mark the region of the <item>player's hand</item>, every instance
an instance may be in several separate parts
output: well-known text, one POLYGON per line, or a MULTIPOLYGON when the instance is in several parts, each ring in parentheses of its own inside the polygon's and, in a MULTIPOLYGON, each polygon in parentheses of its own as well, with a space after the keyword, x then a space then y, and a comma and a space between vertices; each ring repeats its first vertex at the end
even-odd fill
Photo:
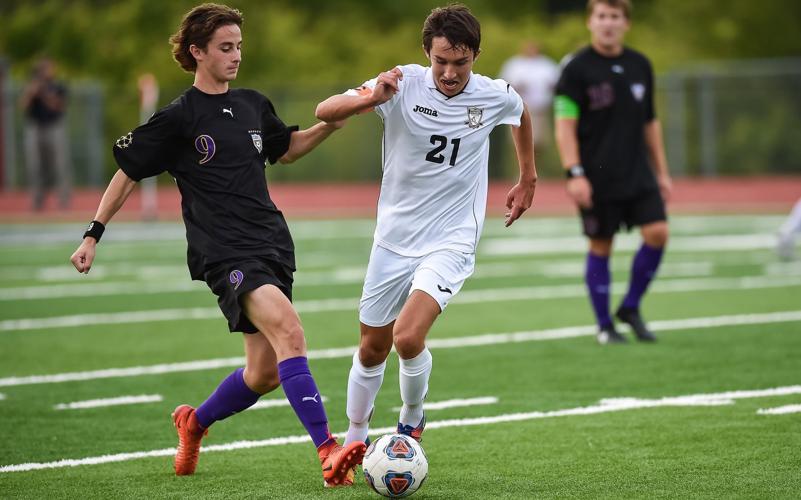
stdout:
POLYGON ((583 176, 568 178, 566 185, 567 192, 570 197, 580 208, 587 209, 592 208, 592 187, 587 178, 583 176))
POLYGON ((657 181, 663 201, 666 203, 669 201, 672 195, 673 187, 672 181, 671 177, 667 174, 657 176, 657 181))
POLYGON ((397 67, 389 71, 380 73, 377 78, 376 84, 372 91, 372 98, 374 102, 374 105, 379 105, 390 100, 399 90, 399 81, 403 79, 403 72, 397 67))
POLYGON ((76 251, 72 255, 70 260, 75 268, 81 273, 88 274, 95 256, 96 240, 91 237, 86 237, 76 251))
POLYGON ((531 207, 536 185, 536 178, 532 181, 520 181, 511 189, 507 195, 506 206, 510 211, 505 214, 505 227, 508 227, 516 221, 527 209, 531 207))

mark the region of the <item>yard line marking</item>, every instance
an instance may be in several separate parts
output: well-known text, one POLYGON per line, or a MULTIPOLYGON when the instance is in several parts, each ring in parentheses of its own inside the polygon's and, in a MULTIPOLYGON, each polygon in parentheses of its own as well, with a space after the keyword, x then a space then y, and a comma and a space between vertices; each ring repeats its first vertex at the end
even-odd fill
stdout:
POLYGON ((66 403, 61 403, 54 406, 55 410, 69 410, 95 408, 102 407, 160 402, 164 398, 160 395, 139 395, 135 396, 122 396, 113 398, 97 399, 66 403))
MULTIPOLYGON (((278 407, 290 406, 290 402, 286 399, 263 399, 246 409, 246 411, 264 409, 278 407)), ((328 398, 325 396, 320 397, 323 403, 328 402, 328 398)))
MULTIPOLYGON (((161 281, 155 282, 152 276, 138 276, 142 281, 125 281, 103 282, 83 280, 79 283, 37 285, 12 287, 0 287, 0 301, 29 300, 119 295, 131 295, 161 293, 195 293, 206 292, 208 288, 204 283, 184 280, 185 269, 183 265, 180 273, 175 275, 174 279, 165 281, 164 273, 158 276, 161 281)), ((484 263, 478 268, 471 281, 491 278, 521 276, 572 277, 582 277, 584 272, 584 263, 572 260, 545 263, 497 262, 484 263)), ((363 282, 367 266, 344 267, 330 271, 319 271, 301 272, 296 274, 296 286, 308 287, 353 284, 359 284, 363 282)), ((670 262, 660 266, 659 277, 689 277, 710 276, 714 269, 714 262, 670 262)), ((621 262, 612 265, 612 270, 628 270, 629 264, 621 262)), ((771 274, 787 275, 786 269, 778 270, 771 269, 771 274)), ((69 275, 57 279, 64 280, 76 278, 74 269, 69 275)), ((801 275, 800 265, 794 275, 801 275)), ((93 266, 93 273, 97 272, 93 266)))
MULTIPOLYGON (((671 216, 671 229, 673 233, 707 233, 711 231, 761 231, 768 227, 778 227, 784 218, 778 215, 759 215, 737 216, 724 215, 706 216, 671 216)), ((289 223, 294 240, 345 239, 372 239, 376 219, 350 218, 345 220, 325 221, 297 220, 289 223)), ((126 222, 115 224, 114 231, 107 234, 108 242, 117 244, 130 241, 140 243, 185 242, 185 226, 180 223, 144 223, 126 222)), ((34 244, 72 243, 75 239, 75 224, 48 225, 41 227, 19 229, 18 225, 5 224, 0 227, 5 233, 0 243, 0 247, 27 246, 35 245, 31 249, 45 248, 50 245, 38 245, 34 244)), ((529 236, 540 237, 558 234, 576 235, 574 216, 541 218, 527 224, 516 225, 506 228, 499 223, 501 219, 490 217, 484 227, 484 237, 489 238, 498 235, 529 236)))
POLYGON ((801 412, 801 404, 796 404, 792 405, 788 405, 777 407, 765 409, 758 409, 756 414, 767 415, 779 415, 786 414, 797 413, 801 412))
MULTIPOLYGON (((140 311, 83 314, 42 318, 31 318, 11 319, 0 321, 0 332, 7 331, 39 330, 114 324, 130 324, 147 322, 222 319, 219 308, 159 309, 140 311)), ((801 276, 746 276, 731 278, 710 278, 658 280, 651 285, 650 293, 670 293, 706 290, 745 290, 801 286, 801 276)), ((514 287, 463 291, 452 300, 451 305, 517 300, 544 300, 562 298, 586 297, 586 284, 576 284, 530 287, 514 287)), ((308 314, 324 312, 357 310, 359 298, 345 298, 343 299, 323 299, 299 301, 295 303, 296 312, 308 314)), ((629 285, 623 282, 614 282, 611 288, 621 291, 629 285)))
MULTIPOLYGON (((586 253, 586 243, 584 237, 574 237, 544 238, 531 237, 527 238, 499 238, 484 242, 479 252, 488 255, 504 255, 581 254, 586 253)), ((731 234, 685 237, 672 237, 670 241, 670 252, 733 251, 772 249, 775 245, 775 233, 750 233, 748 234, 731 234)), ((621 237, 616 239, 615 247, 616 251, 635 251, 641 246, 640 238, 633 235, 628 237, 621 237)))
MULTIPOLYGON (((194 371, 243 366, 245 362, 245 357, 232 357, 215 359, 122 368, 114 368, 90 371, 55 374, 0 378, 0 387, 79 381, 194 371)), ((594 335, 597 331, 596 325, 584 325, 532 331, 480 334, 462 337, 427 340, 426 345, 431 348, 440 349, 560 339, 594 335)), ((776 323, 801 321, 801 310, 780 312, 691 318, 675 320, 659 320, 648 322, 654 331, 665 331, 776 323)), ((352 357, 357 347, 351 347, 311 350, 307 352, 308 359, 331 359, 352 357)))
MULTIPOLYGON (((487 425, 568 416, 589 415, 639 409, 660 407, 695 406, 711 400, 723 401, 750 398, 770 397, 795 394, 801 394, 801 385, 760 390, 734 391, 714 394, 700 394, 654 399, 620 398, 603 400, 596 405, 548 411, 538 411, 471 418, 430 421, 426 422, 426 429, 487 425)), ((119 462, 149 457, 173 456, 176 448, 168 448, 156 450, 108 455, 78 459, 65 459, 52 462, 15 464, 0 466, 0 473, 18 472, 119 462)), ((309 442, 309 435, 280 437, 254 441, 238 441, 226 444, 205 446, 200 450, 204 453, 222 451, 229 451, 309 442)), ((369 434, 374 436, 397 432, 395 427, 370 429, 369 434)))
MULTIPOLYGON (((499 401, 497 397, 477 397, 475 398, 446 400, 437 402, 426 402, 422 405, 424 410, 438 410, 461 407, 496 404, 499 401)), ((402 407, 393 407, 391 411, 400 411, 402 407)))

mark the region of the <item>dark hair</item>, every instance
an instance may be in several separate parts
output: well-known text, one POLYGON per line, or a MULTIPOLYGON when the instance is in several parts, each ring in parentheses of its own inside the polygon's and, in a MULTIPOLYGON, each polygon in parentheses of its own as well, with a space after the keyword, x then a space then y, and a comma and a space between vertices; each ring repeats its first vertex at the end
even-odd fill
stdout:
POLYGON ((632 9, 630 0, 588 0, 587 5, 587 15, 591 16, 596 5, 600 4, 604 4, 610 7, 615 8, 622 9, 624 16, 628 19, 630 19, 631 11, 632 9))
POLYGON ((188 49, 193 45, 204 50, 218 27, 235 24, 241 27, 243 20, 241 12, 224 5, 205 3, 194 8, 185 15, 177 32, 171 36, 169 40, 173 45, 173 57, 186 72, 194 72, 197 68, 197 62, 188 49))
POLYGON ((433 37, 445 37, 453 48, 462 47, 472 50, 475 56, 479 53, 481 37, 480 24, 467 7, 461 4, 451 4, 447 6, 435 8, 425 21, 422 31, 423 45, 427 54, 431 51, 433 37))

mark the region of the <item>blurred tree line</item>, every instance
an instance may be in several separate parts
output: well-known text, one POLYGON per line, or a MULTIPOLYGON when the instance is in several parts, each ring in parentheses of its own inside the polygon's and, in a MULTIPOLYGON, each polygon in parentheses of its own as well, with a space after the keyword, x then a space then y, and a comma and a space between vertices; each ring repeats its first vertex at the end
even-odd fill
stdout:
MULTIPOLYGON (((273 99, 282 118, 305 127, 313 123, 314 105, 329 95, 354 86, 399 63, 426 63, 420 44, 421 23, 433 7, 447 3, 424 0, 275 0, 268 2, 253 0, 234 0, 223 2, 244 12, 243 63, 235 86, 257 88, 273 99)), ((105 130, 107 143, 131 129, 138 120, 137 76, 146 72, 155 74, 161 86, 160 106, 169 102, 192 83, 192 76, 183 72, 172 59, 168 37, 176 30, 184 13, 200 2, 183 0, 3 0, 0 4, 0 54, 10 62, 13 79, 23 81, 37 57, 46 54, 58 62, 62 76, 72 83, 99 81, 105 93, 105 130)), ((785 0, 710 2, 691 0, 634 0, 633 26, 626 43, 650 55, 658 74, 693 62, 718 59, 769 58, 801 55, 801 0, 785 0)), ((482 54, 474 70, 485 75, 496 75, 505 60, 516 53, 522 41, 535 38, 545 54, 557 60, 588 42, 584 0, 541 0, 515 1, 467 0, 467 4, 482 22, 482 54)), ((299 176, 313 178, 323 157, 332 178, 351 178, 347 164, 358 160, 358 144, 365 141, 364 136, 380 137, 378 119, 363 119, 341 132, 347 139, 328 141, 321 152, 298 166, 299 176)), ((357 172, 357 177, 374 178, 381 174, 377 165, 372 172, 357 172)))

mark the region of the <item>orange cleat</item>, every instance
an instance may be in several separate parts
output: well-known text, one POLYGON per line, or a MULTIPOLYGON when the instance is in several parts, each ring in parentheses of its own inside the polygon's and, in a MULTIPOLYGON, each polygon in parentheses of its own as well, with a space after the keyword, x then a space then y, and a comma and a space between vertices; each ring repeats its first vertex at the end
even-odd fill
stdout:
POLYGON ((176 408, 172 414, 173 421, 176 428, 179 440, 174 462, 174 467, 176 475, 189 475, 194 474, 199 458, 201 439, 208 434, 208 429, 203 429, 198 423, 194 408, 188 405, 181 405, 176 408))
POLYGON ((353 484, 353 468, 362 461, 366 448, 364 442, 354 442, 344 446, 340 446, 333 438, 317 448, 322 467, 324 482, 324 486, 328 487, 345 486, 349 486, 353 484))

